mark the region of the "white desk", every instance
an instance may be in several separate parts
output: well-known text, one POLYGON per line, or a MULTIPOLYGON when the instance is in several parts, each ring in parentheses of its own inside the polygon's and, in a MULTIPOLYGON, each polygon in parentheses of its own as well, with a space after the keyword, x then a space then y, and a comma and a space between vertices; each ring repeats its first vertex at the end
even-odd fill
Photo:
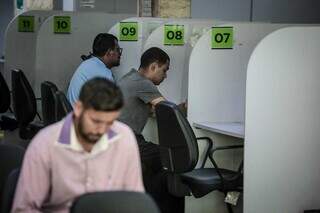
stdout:
POLYGON ((235 137, 240 138, 244 138, 244 123, 238 122, 196 122, 192 124, 194 127, 206 130, 211 131, 215 133, 218 133, 235 137))

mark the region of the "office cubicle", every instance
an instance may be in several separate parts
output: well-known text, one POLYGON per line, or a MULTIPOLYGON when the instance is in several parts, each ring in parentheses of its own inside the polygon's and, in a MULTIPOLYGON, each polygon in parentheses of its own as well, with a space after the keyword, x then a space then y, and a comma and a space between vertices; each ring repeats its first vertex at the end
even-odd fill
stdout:
MULTIPOLYGON (((190 53, 198 38, 215 23, 213 20, 195 19, 173 19, 161 25, 152 32, 147 39, 143 48, 143 52, 151 47, 158 47, 165 51, 170 56, 170 65, 169 70, 167 73, 167 77, 158 87, 163 96, 167 99, 178 104, 182 102, 186 101, 187 95, 188 75, 187 77, 188 69, 188 62, 190 53)), ((157 141, 157 128, 154 119, 150 118, 143 132, 147 139, 153 141, 157 141)))
MULTIPOLYGON (((194 47, 191 54, 189 64, 188 110, 188 119, 191 124, 198 127, 195 131, 198 136, 209 136, 215 141, 216 145, 226 145, 242 143, 244 136, 245 103, 246 89, 246 76, 247 64, 251 54, 255 47, 267 34, 284 26, 279 24, 249 23, 240 23, 232 22, 219 25, 215 25, 213 29, 204 34, 198 41, 194 47)), ((229 168, 236 169, 243 157, 242 151, 238 151, 221 153, 217 157, 222 166, 229 168)), ((210 200, 222 201, 222 198, 214 198, 220 194, 211 193, 208 197, 205 202, 217 211, 224 211, 212 203, 209 204, 210 200)), ((201 144, 199 144, 202 150, 201 144)))
POLYGON ((269 35, 261 41, 251 55, 247 72, 245 131, 245 145, 244 212, 249 213, 259 212, 263 213, 276 212, 302 212, 307 209, 320 209, 320 197, 318 196, 320 188, 320 157, 319 153, 320 147, 319 139, 320 115, 319 109, 320 97, 319 93, 320 87, 319 57, 320 53, 320 27, 289 27, 277 31, 269 35))
POLYGON ((9 87, 11 88, 11 69, 19 69, 23 70, 32 85, 34 84, 34 69, 35 65, 36 45, 36 40, 39 28, 44 21, 50 16, 54 14, 59 13, 58 11, 38 11, 28 11, 21 14, 15 17, 9 24, 6 30, 5 37, 5 49, 4 72, 3 74, 7 82, 9 87))
POLYGON ((144 51, 151 47, 158 47, 164 50, 170 56, 170 68, 167 73, 167 77, 159 86, 160 92, 169 100, 178 104, 185 101, 187 97, 188 83, 188 64, 190 53, 198 38, 205 32, 218 22, 213 20, 181 19, 183 20, 173 20, 162 25, 152 32, 148 38, 144 46, 144 51))

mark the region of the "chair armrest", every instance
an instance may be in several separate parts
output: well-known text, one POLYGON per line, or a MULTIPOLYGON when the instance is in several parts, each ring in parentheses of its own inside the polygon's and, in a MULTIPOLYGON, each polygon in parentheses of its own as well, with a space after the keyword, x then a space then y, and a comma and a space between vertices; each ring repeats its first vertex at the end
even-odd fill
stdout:
MULTIPOLYGON (((210 160, 217 171, 217 172, 221 179, 222 180, 224 179, 222 175, 219 170, 219 168, 213 157, 213 154, 216 152, 214 151, 227 150, 243 148, 245 146, 241 145, 231 145, 229 146, 223 146, 217 147, 213 149, 210 150, 209 157, 210 160)), ((243 163, 242 161, 238 169, 239 174, 240 173, 242 169, 243 165, 243 163)))
MULTIPOLYGON (((36 113, 37 118, 38 117, 41 122, 42 120, 42 119, 39 113, 37 111, 36 113)), ((41 101, 43 99, 41 98, 36 98, 36 101, 41 101)))
POLYGON ((211 155, 216 151, 223 150, 236 149, 245 147, 242 145, 231 145, 229 146, 220 146, 213 149, 211 149, 210 154, 211 155))
POLYGON ((200 137, 196 138, 197 140, 198 141, 206 141, 208 145, 207 149, 205 153, 205 156, 202 163, 201 162, 201 167, 199 168, 204 168, 206 162, 208 158, 210 151, 211 150, 213 146, 213 142, 211 138, 207 137, 200 137))

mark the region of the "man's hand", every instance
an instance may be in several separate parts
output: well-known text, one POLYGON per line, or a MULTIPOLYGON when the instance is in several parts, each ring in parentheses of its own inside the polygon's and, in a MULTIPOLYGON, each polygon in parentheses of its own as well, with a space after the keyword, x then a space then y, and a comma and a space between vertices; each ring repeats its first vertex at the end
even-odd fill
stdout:
POLYGON ((187 117, 187 101, 185 102, 183 102, 178 105, 179 110, 180 110, 185 117, 187 117))

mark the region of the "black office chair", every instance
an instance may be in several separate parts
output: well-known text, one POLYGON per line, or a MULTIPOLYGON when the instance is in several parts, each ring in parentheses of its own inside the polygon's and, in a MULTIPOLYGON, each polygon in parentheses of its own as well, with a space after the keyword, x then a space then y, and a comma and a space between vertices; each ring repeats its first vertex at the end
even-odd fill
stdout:
POLYGON ((31 123, 34 119, 36 115, 41 119, 37 111, 37 107, 36 100, 34 93, 27 79, 21 70, 12 70, 12 88, 13 110, 14 114, 18 122, 19 130, 19 134, 22 139, 31 139, 43 126, 43 124, 35 122, 31 123))
POLYGON ((9 110, 11 100, 10 99, 10 91, 6 82, 4 78, 0 72, 0 113, 3 113, 9 110))
MULTIPOLYGON (((10 106, 11 102, 11 96, 10 91, 6 82, 4 78, 0 72, 0 113, 5 113, 9 110, 11 114, 12 112, 12 110, 10 106)), ((18 126, 18 124, 12 113, 12 115, 13 116, 3 115, 1 116, 0 127, 4 130, 8 130, 6 129, 12 130, 16 129, 18 126)))
MULTIPOLYGON (((1 197, 3 193, 4 186, 9 174, 15 169, 21 167, 23 160, 25 149, 19 146, 11 144, 0 144, 0 201, 2 201, 4 197, 1 197)), ((0 203, 0 210, 2 207, 2 203, 0 203)))
POLYGON ((72 205, 70 213, 101 213, 105 212, 120 213, 159 213, 159 209, 157 207, 155 203, 150 196, 144 193, 129 191, 109 191, 107 192, 97 192, 93 193, 85 194, 77 198, 72 205))
MULTIPOLYGON (((226 195, 228 191, 241 191, 243 183, 242 166, 242 162, 237 171, 219 168, 213 157, 214 152, 220 150, 243 148, 242 145, 219 147, 212 149, 213 144, 211 139, 207 137, 196 138, 192 129, 187 119, 178 108, 178 106, 168 101, 163 101, 156 105, 155 111, 158 128, 158 133, 160 148, 160 154, 163 167, 169 172, 168 179, 168 189, 174 196, 188 196, 192 194, 194 197, 198 198, 203 196, 214 190, 218 190, 222 192, 226 195), (208 144, 205 157, 199 169, 195 168, 197 164, 199 155, 198 145, 197 141, 206 141, 208 144), (208 156, 214 167, 215 168, 204 168, 208 156)), ((226 203, 229 212, 232 212, 231 204, 226 203)))
POLYGON ((56 115, 55 117, 56 121, 59 121, 64 118, 67 114, 73 110, 72 106, 68 100, 63 92, 59 91, 58 90, 55 94, 55 111, 56 115))
POLYGON ((90 51, 88 55, 84 55, 84 54, 79 57, 84 61, 89 59, 94 56, 93 55, 90 51))
POLYGON ((0 212, 3 213, 9 213, 11 210, 13 203, 15 192, 19 176, 20 172, 20 169, 14 169, 9 175, 5 183, 4 189, 2 195, 2 203, 0 212))
POLYGON ((43 122, 44 126, 47 126, 55 122, 56 122, 55 115, 56 115, 55 108, 55 94, 58 90, 57 86, 53 83, 48 81, 44 81, 46 82, 41 83, 41 92, 42 114, 43 122))

